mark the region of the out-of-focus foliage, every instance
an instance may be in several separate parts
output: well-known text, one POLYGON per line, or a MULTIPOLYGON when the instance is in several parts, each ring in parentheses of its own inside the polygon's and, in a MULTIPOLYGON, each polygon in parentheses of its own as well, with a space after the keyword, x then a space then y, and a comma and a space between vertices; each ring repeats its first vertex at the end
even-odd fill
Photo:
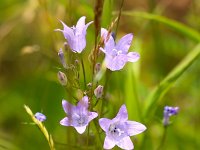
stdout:
MULTIPOLYGON (((44 124, 53 138, 57 149, 79 149, 82 144, 85 149, 86 138, 87 134, 79 135, 73 128, 60 126, 59 122, 65 115, 62 109, 61 102, 63 98, 71 101, 72 97, 66 92, 57 79, 57 73, 61 67, 57 53, 60 47, 64 47, 64 39, 62 34, 54 31, 54 29, 63 27, 57 19, 61 19, 67 24, 71 26, 82 16, 87 16, 86 22, 94 20, 94 1, 90 0, 62 0, 58 1, 52 0, 1 0, 0 9, 0 122, 0 148, 15 149, 27 149, 31 150, 40 149, 48 149, 48 144, 43 136, 36 126, 31 124, 31 120, 23 108, 24 104, 30 106, 33 112, 42 112, 47 116, 47 120, 44 124), (67 141, 71 145, 66 145, 67 141)), ((183 150, 200 149, 200 123, 199 114, 200 96, 199 91, 200 81, 199 77, 200 71, 200 60, 196 59, 173 84, 161 99, 151 106, 156 110, 150 120, 143 118, 144 109, 148 96, 153 90, 195 47, 198 43, 198 40, 193 40, 188 36, 170 27, 167 23, 138 16, 129 16, 121 14, 117 34, 117 39, 128 33, 134 33, 134 37, 131 50, 139 52, 141 55, 139 62, 133 64, 129 63, 123 70, 109 74, 105 73, 105 76, 109 75, 109 79, 107 83, 107 99, 109 100, 106 106, 107 112, 106 117, 113 118, 122 104, 126 103, 129 114, 129 118, 143 123, 147 126, 147 131, 142 134, 132 138, 135 145, 135 149, 155 149, 159 146, 164 130, 162 125, 163 109, 165 105, 180 106, 180 111, 177 117, 172 118, 174 122, 168 129, 165 141, 163 145, 163 149, 183 150)), ((200 0, 180 0, 174 1, 162 0, 158 1, 152 0, 145 0, 141 1, 133 0, 125 0, 122 11, 130 12, 137 11, 160 16, 164 16, 194 30, 198 35, 200 30, 200 0)), ((111 21, 115 19, 121 6, 122 0, 104 0, 104 6, 102 20, 102 26, 106 28, 110 26, 111 21)), ((84 58, 85 67, 87 75, 86 78, 87 84, 91 79, 91 65, 88 56, 93 48, 94 44, 94 24, 88 30, 86 48, 82 55, 84 58)), ((81 79, 81 86, 84 87, 84 81, 81 79)), ((105 81, 101 80, 99 84, 104 85, 105 81)), ((76 91, 75 95, 79 97, 80 93, 76 91)), ((99 139, 94 140, 100 143, 99 139)), ((87 148, 95 149, 92 146, 87 148)), ((92 137, 89 141, 94 141, 92 137)))

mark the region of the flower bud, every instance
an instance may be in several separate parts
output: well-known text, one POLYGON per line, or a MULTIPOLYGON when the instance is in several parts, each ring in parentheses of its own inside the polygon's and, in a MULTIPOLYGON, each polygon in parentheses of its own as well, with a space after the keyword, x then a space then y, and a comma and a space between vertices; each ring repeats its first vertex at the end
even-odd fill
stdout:
POLYGON ((58 55, 62 64, 64 68, 68 68, 67 67, 65 60, 64 55, 62 48, 61 47, 58 53, 58 55))
POLYGON ((97 99, 101 98, 103 94, 103 87, 104 86, 100 85, 94 90, 94 95, 95 95, 97 99))
POLYGON ((62 86, 63 84, 63 86, 67 85, 67 77, 66 76, 63 72, 59 71, 57 75, 58 77, 58 79, 62 86))
POLYGON ((95 74, 97 74, 100 70, 101 68, 101 64, 100 63, 96 63, 95 68, 95 74))
POLYGON ((34 115, 35 117, 35 118, 41 122, 45 121, 46 120, 46 116, 43 114, 38 112, 34 115))

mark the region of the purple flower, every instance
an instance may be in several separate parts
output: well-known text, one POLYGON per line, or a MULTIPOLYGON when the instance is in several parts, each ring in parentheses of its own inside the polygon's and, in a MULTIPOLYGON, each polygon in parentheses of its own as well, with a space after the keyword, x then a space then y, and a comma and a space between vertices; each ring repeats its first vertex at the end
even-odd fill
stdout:
POLYGON ((46 120, 46 116, 43 114, 39 112, 38 111, 35 115, 35 118, 40 121, 42 122, 46 120))
POLYGON ((92 120, 98 116, 99 115, 95 112, 92 112, 88 111, 88 98, 89 97, 85 96, 78 102, 77 106, 75 106, 71 104, 65 100, 62 100, 62 105, 64 110, 68 117, 66 117, 60 121, 60 124, 64 126, 72 126, 76 129, 78 133, 82 134, 86 129, 86 127, 89 123, 92 120))
POLYGON ((67 40, 70 47, 73 52, 76 52, 81 53, 82 51, 86 46, 86 31, 88 27, 93 21, 89 22, 90 23, 85 24, 85 19, 86 17, 84 16, 82 17, 78 20, 77 25, 70 28, 71 27, 69 27, 61 21, 60 21, 62 24, 64 28, 63 30, 57 29, 54 31, 61 31, 64 35, 65 39, 67 40))
POLYGON ((103 94, 103 87, 104 86, 100 85, 94 90, 94 95, 95 95, 97 99, 101 98, 103 94))
POLYGON ((104 39, 104 48, 100 48, 100 50, 104 52, 106 56, 105 55, 105 59, 106 67, 112 71, 114 71, 122 69, 128 61, 131 62, 136 62, 140 57, 140 55, 138 53, 134 52, 130 52, 128 53, 129 48, 130 48, 133 36, 132 34, 128 34, 124 36, 119 40, 117 44, 115 42, 112 36, 108 36, 108 32, 106 29, 102 28, 101 31, 101 35, 104 39))
POLYGON ((106 118, 101 118, 99 121, 99 123, 101 127, 106 133, 106 135, 104 143, 104 149, 110 149, 114 147, 116 145, 119 147, 123 149, 133 149, 134 147, 132 142, 129 136, 132 136, 140 133, 147 129, 146 128, 143 124, 133 121, 128 121, 128 117, 127 110, 125 105, 122 105, 116 117, 111 120, 106 118))
POLYGON ((168 124, 170 123, 169 120, 170 116, 177 115, 178 111, 179 111, 179 107, 174 107, 166 106, 165 105, 164 110, 163 114, 164 112, 164 117, 163 122, 164 126, 170 125, 168 124))

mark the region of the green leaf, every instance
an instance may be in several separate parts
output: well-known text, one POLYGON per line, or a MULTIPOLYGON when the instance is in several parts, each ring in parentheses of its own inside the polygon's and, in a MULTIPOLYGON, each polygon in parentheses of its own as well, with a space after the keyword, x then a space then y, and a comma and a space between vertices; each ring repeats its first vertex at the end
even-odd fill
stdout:
POLYGON ((162 23, 166 25, 183 34, 183 35, 188 37, 189 38, 190 38, 195 41, 200 42, 200 33, 193 29, 183 24, 171 19, 167 18, 166 17, 157 15, 144 12, 133 12, 127 11, 122 13, 124 15, 136 17, 139 17, 152 20, 162 23))
POLYGON ((144 119, 152 115, 153 110, 155 110, 156 102, 157 104, 162 97, 169 89, 179 78, 192 64, 198 57, 200 54, 200 42, 182 61, 167 75, 164 79, 150 94, 147 98, 146 101, 144 109, 144 113, 143 115, 144 119))

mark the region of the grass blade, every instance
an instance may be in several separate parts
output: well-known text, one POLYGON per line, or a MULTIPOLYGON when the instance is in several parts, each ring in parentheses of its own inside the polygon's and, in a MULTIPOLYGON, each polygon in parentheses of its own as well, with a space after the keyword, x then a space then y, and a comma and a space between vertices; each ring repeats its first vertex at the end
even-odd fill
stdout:
POLYGON ((143 115, 144 119, 148 117, 147 116, 151 115, 153 111, 155 108, 156 104, 169 89, 179 78, 192 64, 198 57, 200 54, 200 42, 182 61, 167 75, 164 79, 150 94, 147 98, 146 101, 144 109, 144 113, 143 115))
POLYGON ((124 15, 137 17, 141 17, 147 19, 153 20, 164 24, 170 27, 186 36, 191 39, 195 41, 200 42, 200 33, 193 29, 183 24, 171 19, 167 18, 163 16, 152 14, 144 12, 133 12, 127 11, 122 13, 124 15))

